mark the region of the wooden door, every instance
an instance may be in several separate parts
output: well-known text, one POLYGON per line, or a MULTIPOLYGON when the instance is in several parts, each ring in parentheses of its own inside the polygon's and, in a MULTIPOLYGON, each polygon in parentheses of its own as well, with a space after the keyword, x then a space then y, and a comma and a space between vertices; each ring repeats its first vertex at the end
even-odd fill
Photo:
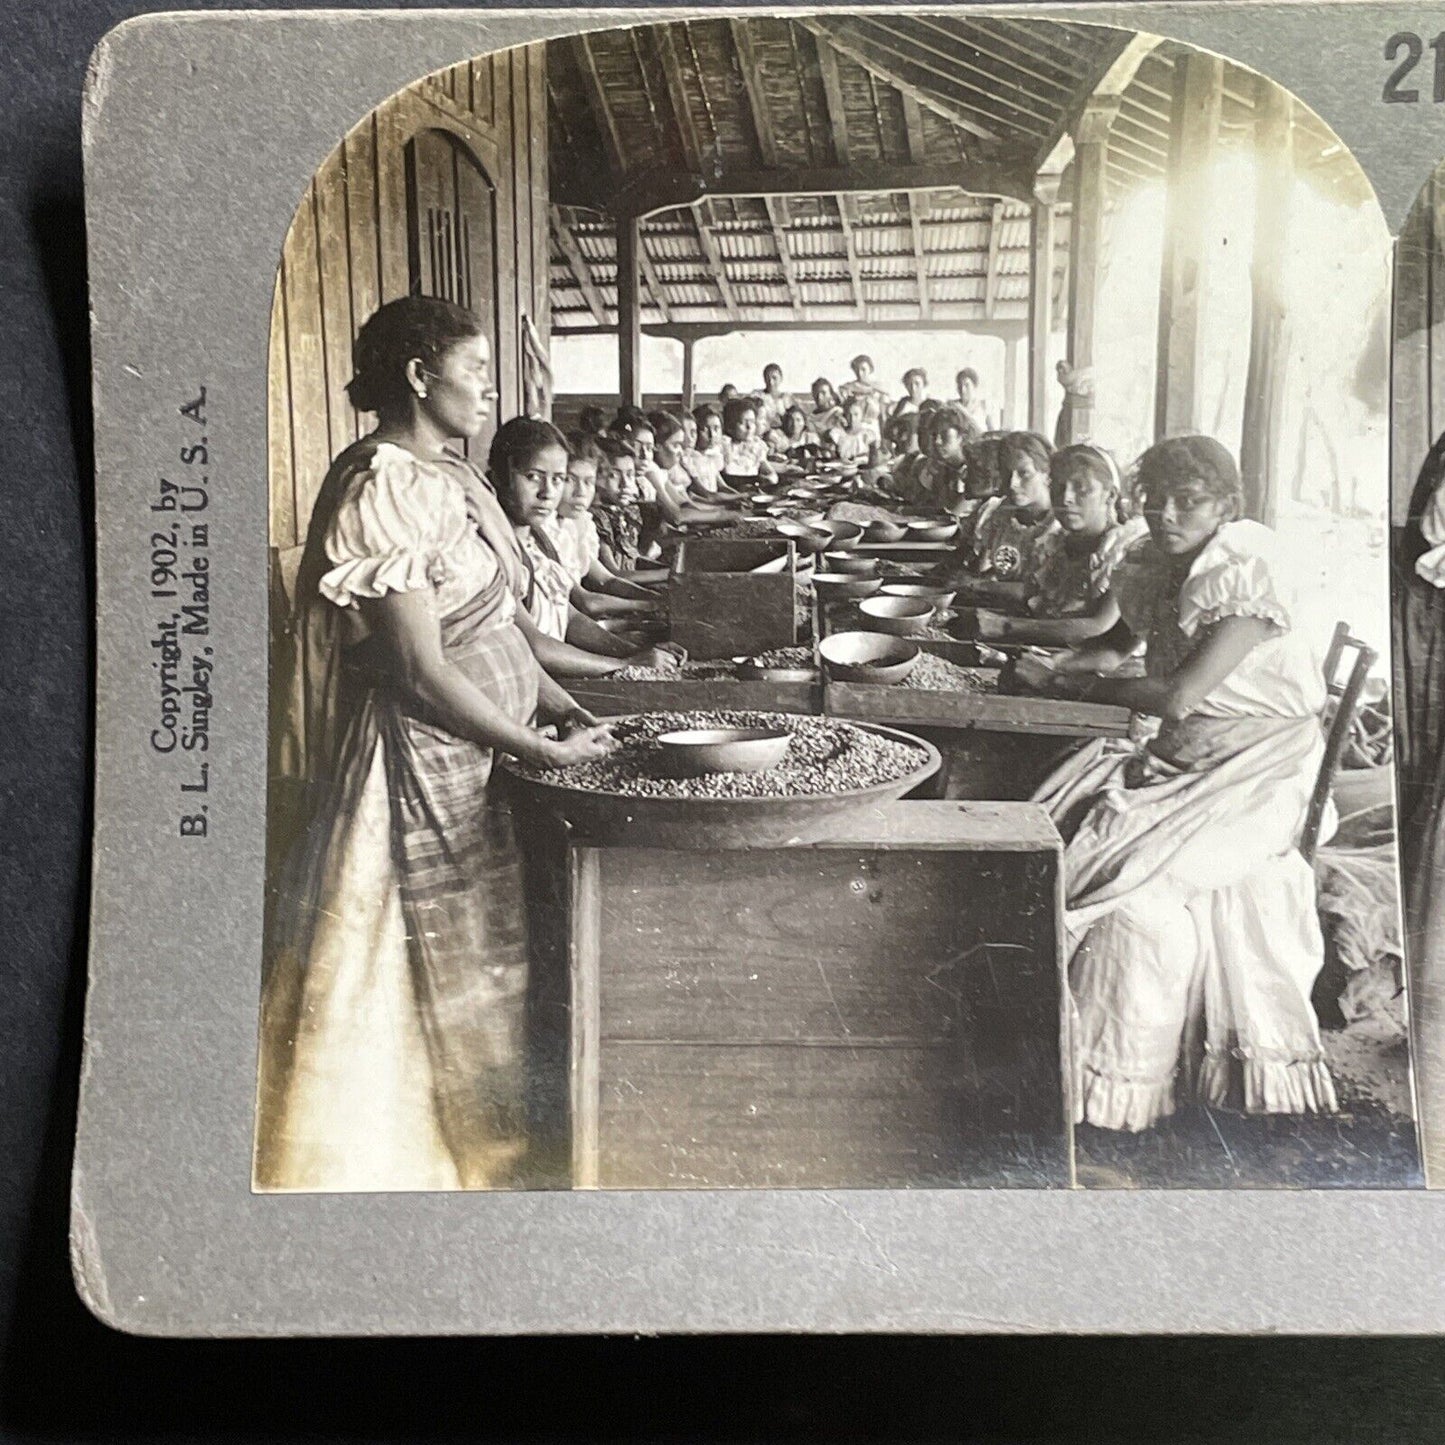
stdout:
MULTIPOLYGON (((494 189, 476 156, 459 140, 445 130, 429 129, 418 132, 406 145, 407 219, 409 286, 410 294, 442 297, 481 315, 492 347, 494 374, 501 371, 497 300, 496 249, 496 205, 494 189)), ((472 454, 485 454, 491 427, 468 448, 472 454)))

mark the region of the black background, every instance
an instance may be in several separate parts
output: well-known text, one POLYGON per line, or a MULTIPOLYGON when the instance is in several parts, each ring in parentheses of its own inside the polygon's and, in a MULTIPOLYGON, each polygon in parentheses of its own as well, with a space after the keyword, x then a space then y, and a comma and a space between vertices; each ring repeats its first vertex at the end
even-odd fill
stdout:
POLYGON ((1421 1340, 617 1339, 467 1341, 153 1342, 115 1335, 88 1316, 71 1287, 66 1253, 67 1197, 85 960, 91 712, 92 504, 85 257, 79 128, 83 68, 92 45, 114 23, 147 7, 121 0, 0 1, 0 679, 0 1295, 0 1440, 243 1440, 857 1439, 1399 1441, 1445 1439, 1445 1343, 1421 1340))

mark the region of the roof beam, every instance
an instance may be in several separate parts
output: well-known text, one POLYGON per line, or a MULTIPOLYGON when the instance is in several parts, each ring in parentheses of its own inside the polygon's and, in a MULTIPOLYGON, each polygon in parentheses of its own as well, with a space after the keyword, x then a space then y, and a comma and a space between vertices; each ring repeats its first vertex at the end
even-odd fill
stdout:
POLYGON ((922 224, 927 206, 927 198, 917 192, 909 192, 907 196, 916 270, 916 282, 919 296, 920 318, 927 319, 931 317, 932 309, 922 224))
POLYGON ((867 307, 858 255, 850 197, 846 195, 839 195, 836 199, 850 278, 854 295, 857 314, 860 319, 867 320, 867 307))
POLYGON ((570 42, 574 59, 583 81, 585 97, 602 136, 608 165, 614 175, 622 175, 625 171, 623 152, 617 125, 605 93, 587 35, 581 34, 572 37, 570 42))
MULTIPOLYGON (((664 325, 645 324, 641 329, 644 335, 693 340, 731 334, 739 330, 802 332, 829 331, 857 325, 851 306, 816 307, 807 321, 780 320, 677 321, 664 325), (829 309, 842 313, 835 318, 820 315, 829 309)), ((1024 302, 1005 303, 1005 308, 1013 314, 990 321, 983 318, 979 302, 949 302, 936 307, 935 317, 929 321, 914 319, 882 320, 875 323, 877 330, 907 332, 953 329, 972 334, 997 336, 1004 340, 1025 338, 1027 328, 1024 302)), ((554 327, 553 335, 603 335, 615 333, 616 327, 554 327)))
POLYGON ((640 269, 647 287, 648 293, 664 323, 670 321, 670 308, 661 282, 647 248, 646 235, 642 233, 640 237, 638 256, 640 269))
POLYGON ((550 208, 550 216, 553 229, 570 271, 577 283, 588 308, 594 319, 600 325, 607 324, 606 306, 600 292, 593 281, 590 269, 562 208, 553 204, 550 208))
POLYGON ((997 143, 1001 138, 997 133, 974 117, 967 114, 918 81, 916 73, 910 74, 905 68, 883 62, 873 43, 848 24, 830 23, 802 16, 795 22, 811 32, 817 39, 866 69, 905 95, 910 95, 922 106, 933 111, 952 124, 983 141, 997 143))
POLYGON ((921 105, 915 96, 909 93, 901 93, 906 132, 910 161, 915 165, 925 164, 927 160, 927 152, 923 118, 921 105))
POLYGON ((851 152, 838 61, 838 52, 830 45, 817 41, 816 47, 835 162, 838 166, 846 167, 851 164, 851 152))
POLYGON ((839 53, 869 71, 904 95, 909 95, 927 110, 985 142, 997 142, 998 135, 972 116, 967 116, 943 98, 894 66, 883 64, 875 47, 849 25, 836 26, 804 16, 795 21, 824 45, 830 45, 839 53))
POLYGON ((991 216, 986 276, 985 281, 984 315, 991 321, 996 314, 999 279, 999 265, 1004 205, 1000 202, 995 202, 991 216))
POLYGON ((1131 33, 1116 39, 1079 93, 1074 98, 1036 151, 1036 169, 1040 171, 1058 170, 1072 156, 1072 137, 1089 103, 1095 99, 1115 100, 1117 104, 1136 76, 1140 66, 1159 44, 1155 37, 1131 33))
POLYGON ((984 160, 970 160, 950 164, 892 165, 859 162, 849 167, 813 167, 767 170, 723 169, 714 174, 703 171, 690 174, 666 165, 636 172, 620 187, 601 174, 557 177, 552 198, 562 204, 620 214, 647 214, 659 210, 692 205, 704 198, 829 195, 894 194, 900 192, 953 190, 1025 201, 1030 201, 1032 176, 1025 177, 1015 168, 984 160))
POLYGON ((683 153, 690 170, 699 171, 704 169, 702 148, 688 99, 681 65, 671 25, 662 24, 648 28, 653 37, 683 153))
POLYGON ((711 205, 705 201, 692 207, 693 219, 701 247, 711 269, 713 279, 718 288, 728 315, 735 319, 740 318, 740 309, 726 270, 725 261, 712 230, 714 222, 711 205))
POLYGON ((773 168, 778 165, 778 154, 776 141, 761 79, 760 64, 756 54, 746 20, 734 17, 728 22, 757 139, 760 158, 764 167, 773 168))
POLYGON ((786 219, 786 201, 775 202, 773 198, 765 198, 764 202, 774 242, 777 249, 786 284, 795 313, 801 318, 806 310, 795 266, 788 243, 785 227, 786 219), (782 208, 784 224, 780 224, 779 212, 775 207, 782 208))

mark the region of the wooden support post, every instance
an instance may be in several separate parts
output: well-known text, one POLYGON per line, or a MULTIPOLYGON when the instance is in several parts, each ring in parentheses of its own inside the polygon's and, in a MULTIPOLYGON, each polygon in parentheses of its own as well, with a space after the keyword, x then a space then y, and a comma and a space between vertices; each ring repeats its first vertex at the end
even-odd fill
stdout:
POLYGON ((1252 298, 1250 347, 1239 458, 1248 515, 1271 525, 1275 520, 1281 479, 1279 457, 1287 359, 1287 315, 1283 294, 1288 249, 1293 177, 1293 100, 1288 92, 1261 76, 1257 78, 1255 113, 1256 217, 1254 247, 1251 266, 1252 298))
POLYGON ((1049 423, 1051 380, 1048 363, 1049 342, 1052 329, 1052 302, 1055 248, 1055 215, 1060 179, 1056 174, 1036 178, 1030 229, 1029 347, 1029 428, 1046 435, 1053 431, 1049 423))
POLYGON ((1208 264, 1208 220, 1212 196, 1212 172, 1219 132, 1223 93, 1223 60, 1203 52, 1188 52, 1176 60, 1158 328, 1155 427, 1158 438, 1202 429, 1200 346, 1208 264))
POLYGON ((622 404, 642 405, 641 358, 641 242, 639 218, 630 214, 616 217, 619 381, 619 394, 622 404))
POLYGON ((1010 338, 1005 343, 1004 390, 1002 425, 1007 431, 1019 428, 1018 413, 1018 380, 1019 344, 1017 338, 1010 338))
MULTIPOLYGON (((1083 111, 1075 131, 1069 261, 1067 358, 1074 372, 1095 367, 1098 293, 1103 263, 1103 234, 1106 197, 1106 176, 1109 133, 1122 103, 1118 97, 1091 99, 1083 111)), ((1066 444, 1092 435, 1092 406, 1077 400, 1067 411, 1067 433, 1062 439, 1066 444)), ((1092 396, 1092 390, 1084 389, 1079 396, 1092 396)))
POLYGON ((682 384, 682 402, 685 410, 691 412, 695 405, 695 340, 691 336, 682 339, 683 355, 682 384))

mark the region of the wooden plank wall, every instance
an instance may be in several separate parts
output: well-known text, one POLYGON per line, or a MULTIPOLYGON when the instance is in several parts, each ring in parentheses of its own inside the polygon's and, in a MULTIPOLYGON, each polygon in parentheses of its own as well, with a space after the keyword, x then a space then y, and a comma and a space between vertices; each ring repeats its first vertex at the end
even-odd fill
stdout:
POLYGON ((1441 251, 1445 233, 1445 169, 1443 165, 1425 186, 1396 243, 1394 338, 1391 366, 1391 471, 1392 517, 1396 526, 1402 524, 1421 465, 1436 437, 1445 429, 1445 255, 1441 251))
POLYGON ((422 128, 446 129, 473 152, 493 184, 496 202, 499 417, 521 411, 522 377, 519 315, 530 315, 545 340, 549 334, 548 181, 544 45, 537 45, 486 56, 439 73, 394 96, 352 131, 321 167, 302 198, 284 246, 273 307, 269 375, 271 544, 280 554, 303 544, 314 497, 333 457, 370 428, 374 418, 356 415, 345 398, 355 332, 380 303, 405 294, 409 285, 404 146, 422 128))

